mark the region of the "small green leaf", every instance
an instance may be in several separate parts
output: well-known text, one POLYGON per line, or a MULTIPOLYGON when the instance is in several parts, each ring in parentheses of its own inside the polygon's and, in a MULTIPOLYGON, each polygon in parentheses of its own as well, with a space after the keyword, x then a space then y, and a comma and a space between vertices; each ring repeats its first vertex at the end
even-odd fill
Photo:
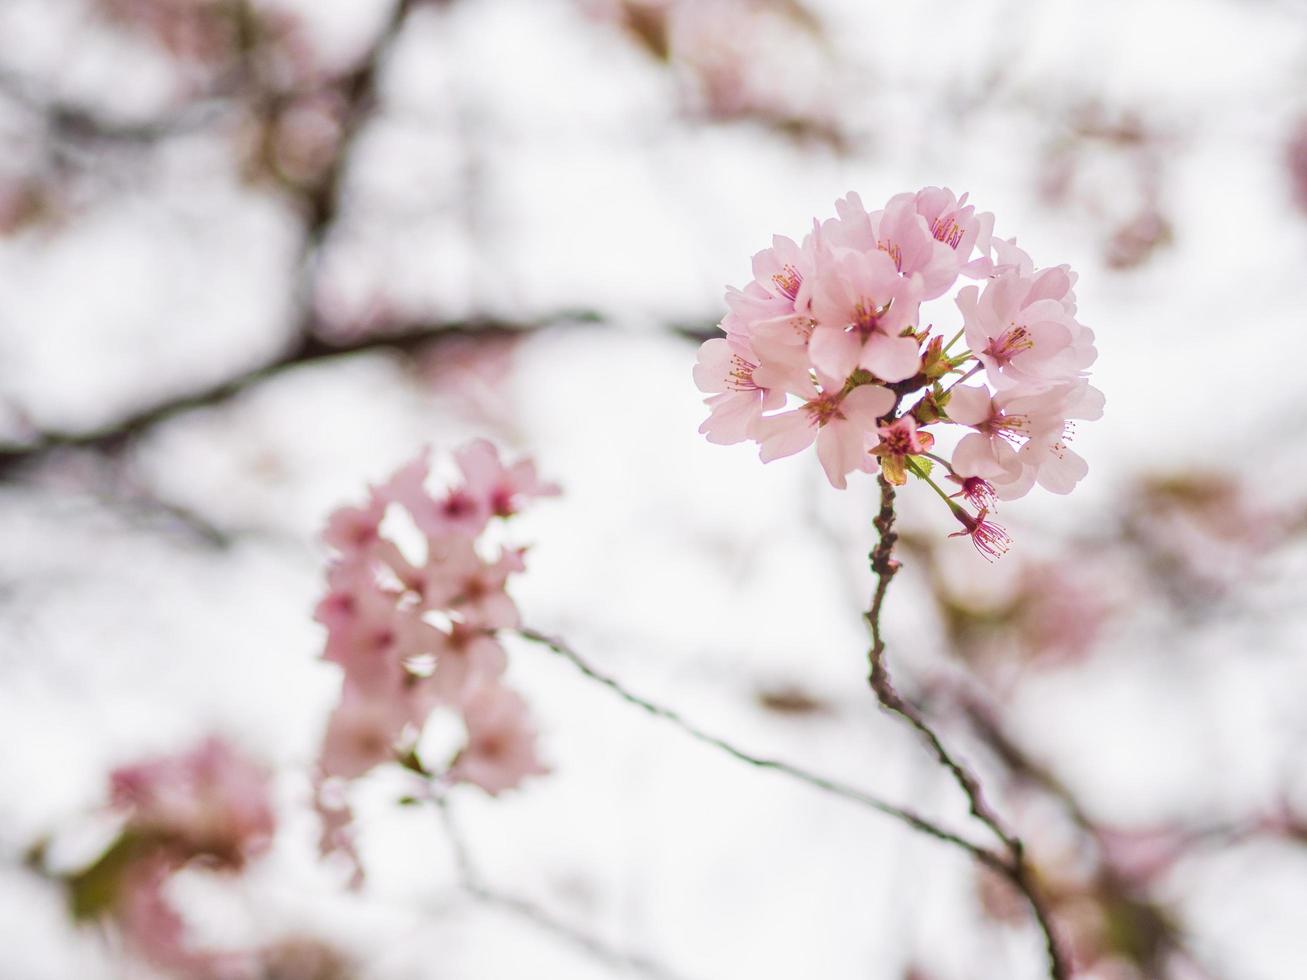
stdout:
POLYGON ((97 918, 111 911, 116 902, 124 875, 133 863, 143 854, 144 843, 138 836, 125 832, 91 865, 66 879, 70 908, 73 918, 80 921, 97 918))
POLYGON ((925 478, 931 475, 933 468, 933 462, 927 457, 918 455, 908 456, 909 462, 909 467, 918 477, 925 478))

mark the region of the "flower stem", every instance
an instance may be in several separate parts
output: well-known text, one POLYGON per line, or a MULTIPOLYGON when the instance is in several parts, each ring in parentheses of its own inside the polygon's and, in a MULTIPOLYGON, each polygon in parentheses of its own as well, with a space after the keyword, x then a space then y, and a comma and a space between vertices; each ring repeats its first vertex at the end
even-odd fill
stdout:
MULTIPOLYGON (((881 613, 889 582, 901 566, 892 553, 898 536, 895 530, 894 488, 882 475, 879 479, 881 498, 880 509, 874 523, 880 537, 868 560, 877 582, 869 611, 865 615, 872 641, 868 654, 868 683, 882 708, 903 718, 921 735, 942 767, 948 771, 967 799, 970 813, 1000 840, 1007 851, 1001 874, 1027 899, 1045 941, 1050 980, 1069 980, 1071 973, 1047 905, 1033 879, 1032 870, 1025 857, 1023 840, 1007 829, 985 799, 978 779, 946 746, 918 707, 898 693, 887 668, 881 622, 881 613)), ((942 497, 943 492, 927 479, 942 497)), ((920 469, 908 461, 920 476, 920 469)))
MULTIPOLYGON (((954 512, 960 508, 933 480, 914 460, 909 457, 906 461, 909 469, 919 478, 929 485, 954 512)), ((929 454, 933 459, 944 462, 936 456, 929 454)))
POLYGON ((963 383, 982 369, 984 365, 977 363, 971 367, 971 369, 951 383, 948 387, 943 390, 942 394, 946 394, 958 385, 963 383))

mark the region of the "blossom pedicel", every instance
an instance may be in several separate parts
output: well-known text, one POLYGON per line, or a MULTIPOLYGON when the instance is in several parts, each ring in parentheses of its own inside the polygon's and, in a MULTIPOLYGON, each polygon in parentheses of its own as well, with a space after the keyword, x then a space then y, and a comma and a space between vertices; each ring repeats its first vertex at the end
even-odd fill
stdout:
POLYGON ((1067 494, 1087 472, 1087 464, 1067 446, 1076 420, 1095 420, 1102 415, 1103 396, 1085 380, 1096 356, 1092 331, 1076 320, 1075 275, 1067 266, 1041 268, 1012 240, 993 238, 993 218, 945 188, 895 195, 882 210, 868 212, 854 192, 836 203, 836 217, 815 224, 801 244, 782 236, 753 258, 753 280, 742 289, 727 289, 723 336, 703 343, 693 375, 711 411, 700 430, 713 443, 757 442, 764 462, 797 453, 815 443, 818 458, 832 486, 844 489, 849 472, 878 470, 891 484, 904 485, 910 473, 930 485, 948 505, 979 551, 991 560, 1007 550, 1007 532, 986 518, 996 502, 1023 497, 1036 483, 1053 493, 1067 494), (957 289, 952 298, 962 316, 962 328, 948 342, 923 321, 923 305, 952 293, 962 277, 978 282, 957 289), (941 489, 930 474, 940 465, 976 512, 971 514, 941 489), (926 428, 963 430, 949 458, 933 453, 939 438, 926 428))

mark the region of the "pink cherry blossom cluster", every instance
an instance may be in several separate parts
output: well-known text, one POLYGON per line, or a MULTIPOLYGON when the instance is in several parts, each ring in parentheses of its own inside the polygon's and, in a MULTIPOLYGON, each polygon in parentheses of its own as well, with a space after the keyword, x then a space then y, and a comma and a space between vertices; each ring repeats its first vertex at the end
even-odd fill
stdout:
POLYGON ((1055 493, 1068 493, 1088 471, 1084 460, 1067 447, 1076 421, 1101 417, 1103 396, 1085 380, 1096 355, 1092 331, 1076 320, 1075 275, 1065 266, 1039 268, 1014 241, 993 237, 993 218, 946 189, 931 187, 894 196, 883 209, 868 212, 854 192, 836 203, 836 218, 816 222, 801 244, 781 236, 753 258, 753 280, 742 289, 728 288, 722 337, 703 343, 693 375, 711 410, 700 430, 714 444, 755 441, 765 463, 813 446, 832 486, 843 489, 849 472, 879 470, 891 484, 903 485, 910 474, 932 484, 981 552, 992 559, 1007 549, 1009 537, 987 517, 998 501, 1019 498, 1037 484, 1055 493), (975 280, 952 295, 962 326, 949 341, 923 318, 923 305, 952 293, 962 278, 975 280), (964 432, 949 458, 935 454, 936 436, 926 428, 950 425, 964 432), (940 465, 976 514, 955 503, 930 476, 940 465), (982 372, 984 384, 962 384, 982 372), (967 349, 953 350, 964 337, 967 349))
POLYGON ((110 773, 112 806, 126 817, 126 827, 134 837, 175 852, 183 859, 201 856, 217 866, 238 868, 265 848, 276 827, 268 790, 269 774, 222 739, 211 737, 181 755, 161 757, 121 767, 110 773))
POLYGON ((120 837, 94 865, 69 880, 74 909, 82 917, 112 915, 128 948, 155 968, 187 976, 255 976, 263 950, 213 952, 195 947, 188 936, 185 920, 168 895, 167 884, 181 868, 196 865, 220 872, 237 872, 268 849, 276 824, 270 797, 269 773, 220 738, 212 737, 180 754, 152 759, 119 768, 110 775, 111 805, 125 819, 120 837))
MULTIPOLYGON (((436 494, 428 490, 429 454, 425 451, 371 491, 365 506, 341 508, 331 515, 323 538, 336 552, 328 572, 328 593, 317 606, 316 617, 329 631, 323 658, 343 668, 342 696, 329 721, 319 760, 322 780, 355 778, 386 762, 409 760, 426 720, 439 706, 457 712, 466 727, 467 742, 439 775, 449 782, 469 782, 494 795, 519 784, 525 776, 545 772, 536 754, 535 735, 523 698, 503 683, 508 658, 495 632, 519 626, 518 610, 505 589, 509 576, 524 569, 524 549, 488 546, 485 533, 492 523, 512 517, 531 498, 558 494, 558 487, 541 481, 529 459, 505 466, 493 444, 479 439, 453 453, 462 479, 436 494), (392 507, 405 512, 421 539, 421 556, 410 558, 382 525, 392 507)), ((328 834, 340 838, 348 818, 328 807, 328 834)))

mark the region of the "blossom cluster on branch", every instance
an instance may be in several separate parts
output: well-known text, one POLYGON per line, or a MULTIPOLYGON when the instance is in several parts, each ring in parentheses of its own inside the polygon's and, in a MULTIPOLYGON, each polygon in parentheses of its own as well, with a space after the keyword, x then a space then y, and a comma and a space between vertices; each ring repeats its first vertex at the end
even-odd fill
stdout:
POLYGON ((795 454, 813 444, 831 485, 843 489, 849 472, 879 470, 891 484, 903 485, 912 474, 934 486, 982 553, 994 558, 1008 547, 1007 533, 986 518, 997 501, 1023 497, 1036 483, 1055 493, 1069 493, 1088 470, 1085 461, 1068 447, 1075 421, 1098 419, 1104 398, 1086 379, 1096 355, 1093 333, 1076 319, 1075 276, 1066 265, 1040 269, 1016 242, 993 236, 994 219, 944 188, 895 195, 883 209, 868 212, 855 192, 836 202, 836 217, 815 223, 801 243, 781 236, 753 258, 753 280, 742 289, 728 289, 722 337, 701 346, 694 377, 711 410, 700 431, 717 444, 755 441, 764 462, 795 454), (953 295, 963 326, 948 342, 923 316, 924 304, 953 292, 960 278, 976 279, 953 295), (948 458, 935 454, 934 426, 955 425, 966 431, 948 458), (974 515, 955 503, 930 477, 935 464, 942 466, 961 497, 978 509, 974 515), (963 384, 983 371, 984 384, 963 384), (964 336, 968 349, 952 352, 964 336))
POLYGON ((223 738, 211 737, 178 752, 121 766, 109 774, 110 810, 120 822, 117 836, 92 864, 65 878, 72 912, 78 920, 112 921, 127 953, 159 974, 198 980, 248 980, 271 976, 300 976, 317 980, 333 980, 347 975, 346 959, 337 951, 318 940, 293 936, 246 948, 210 948, 195 938, 187 918, 170 893, 172 880, 182 871, 206 873, 230 881, 268 851, 277 827, 268 772, 223 738))
POLYGON ((519 626, 518 610, 505 588, 510 576, 524 569, 524 549, 490 544, 489 528, 514 516, 532 498, 557 494, 559 488, 540 479, 529 459, 505 466, 493 444, 478 439, 453 453, 461 479, 437 494, 427 489, 431 466, 426 450, 374 489, 363 507, 344 507, 331 514, 323 539, 336 553, 328 572, 328 591, 317 607, 316 618, 329 630, 323 657, 341 668, 344 676, 340 700, 329 719, 319 758, 320 805, 326 824, 323 848, 348 850, 348 813, 331 784, 356 778, 385 763, 397 762, 447 783, 473 783, 492 795, 517 786, 526 776, 543 773, 525 700, 503 682, 508 658, 495 632, 519 626), (416 757, 417 743, 430 714, 439 708, 457 713, 467 731, 466 743, 445 766, 433 769, 416 757), (407 554, 384 523, 392 508, 406 515, 420 542, 420 555, 407 554))

